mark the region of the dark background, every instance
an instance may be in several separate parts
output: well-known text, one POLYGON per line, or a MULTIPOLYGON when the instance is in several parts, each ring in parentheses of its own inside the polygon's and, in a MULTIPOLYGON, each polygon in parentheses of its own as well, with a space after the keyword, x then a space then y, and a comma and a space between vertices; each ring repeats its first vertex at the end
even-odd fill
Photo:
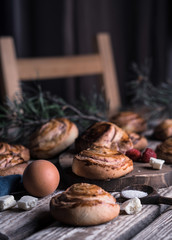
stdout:
MULTIPOLYGON (((172 63, 171 38, 171 28, 172 24, 170 16, 172 12, 172 4, 170 0, 49 0, 0 0, 0 36, 13 36, 18 57, 45 56, 56 56, 89 53, 94 52, 93 43, 93 39, 98 32, 109 32, 112 40, 113 52, 115 59, 120 90, 123 103, 126 101, 126 82, 130 81, 132 77, 130 70, 132 62, 142 65, 146 58, 150 58, 152 63, 151 74, 151 80, 155 85, 172 78, 171 61, 172 63)), ((82 82, 74 79, 45 81, 41 82, 42 88, 47 89, 71 102, 83 94, 87 94, 92 87, 92 79, 88 80, 84 79, 82 82)))

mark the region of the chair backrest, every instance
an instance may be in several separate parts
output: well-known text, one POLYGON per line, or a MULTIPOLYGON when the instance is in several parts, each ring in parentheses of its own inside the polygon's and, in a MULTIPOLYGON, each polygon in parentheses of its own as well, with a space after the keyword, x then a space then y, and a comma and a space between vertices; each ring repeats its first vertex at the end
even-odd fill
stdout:
POLYGON ((13 38, 11 37, 0 37, 0 84, 1 96, 7 96, 11 99, 13 98, 15 93, 21 91, 19 81, 34 80, 67 77, 84 76, 89 75, 93 75, 97 74, 102 76, 102 80, 104 91, 106 101, 109 103, 109 118, 113 115, 121 105, 118 83, 114 60, 113 58, 111 42, 109 34, 105 33, 99 33, 96 37, 97 49, 97 53, 93 54, 59 57, 31 58, 17 58, 13 38))

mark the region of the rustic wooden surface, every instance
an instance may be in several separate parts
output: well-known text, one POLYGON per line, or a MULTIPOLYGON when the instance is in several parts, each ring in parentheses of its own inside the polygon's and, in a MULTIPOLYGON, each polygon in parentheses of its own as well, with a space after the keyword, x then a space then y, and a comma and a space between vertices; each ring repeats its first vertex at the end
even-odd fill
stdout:
POLYGON ((168 207, 164 213, 163 213, 154 221, 147 227, 134 237, 133 240, 140 240, 142 239, 147 240, 151 239, 152 240, 163 239, 161 240, 168 239, 172 239, 172 233, 171 229, 172 225, 172 207, 168 207))
MULTIPOLYGON (((152 223, 158 235, 158 226, 155 225, 157 221, 160 226, 162 234, 163 232, 162 228, 168 229, 168 233, 171 234, 172 232, 170 229, 172 227, 172 223, 170 219, 170 215, 171 211, 163 212, 167 209, 168 205, 143 205, 143 208, 141 212, 135 215, 127 215, 121 212, 121 214, 115 219, 108 223, 96 226, 88 227, 72 227, 65 225, 61 224, 58 222, 54 221, 49 212, 49 201, 55 193, 47 197, 40 199, 37 207, 29 211, 23 211, 16 208, 6 211, 0 213, 0 239, 23 240, 23 239, 32 240, 45 240, 68 239, 72 240, 83 239, 91 240, 98 239, 102 240, 109 239, 116 239, 121 240, 130 239, 138 234, 145 234, 140 231, 146 228, 148 239, 153 239, 149 237, 151 226, 152 223), (159 217, 158 217, 162 212, 163 214, 159 217), (168 223, 168 225, 164 223, 168 223)), ((164 196, 172 197, 172 186, 165 189, 161 189, 159 193, 164 196)), ((139 239, 146 239, 141 235, 143 237, 139 239)), ((165 229, 164 232, 165 235, 165 229)))
MULTIPOLYGON (((106 240, 112 239, 119 240, 126 240, 131 239, 138 240, 145 239, 143 240, 154 239, 172 239, 172 219, 171 214, 172 208, 167 205, 143 205, 142 211, 134 215, 128 215, 121 211, 118 217, 108 223, 96 226, 86 227, 75 227, 62 224, 54 220, 51 215, 49 209, 49 205, 50 199, 60 191, 60 188, 52 194, 44 198, 40 198, 36 207, 29 211, 20 210, 16 207, 6 211, 0 212, 0 240, 21 240, 25 239, 30 240, 70 240, 95 240, 93 239, 106 240)), ((158 192, 163 196, 172 197, 172 186, 159 189, 158 192)), ((117 199, 119 202, 120 200, 118 192, 111 192, 117 199)), ((15 195, 19 198, 21 196, 15 195)), ((21 193, 22 196, 25 193, 21 193)))

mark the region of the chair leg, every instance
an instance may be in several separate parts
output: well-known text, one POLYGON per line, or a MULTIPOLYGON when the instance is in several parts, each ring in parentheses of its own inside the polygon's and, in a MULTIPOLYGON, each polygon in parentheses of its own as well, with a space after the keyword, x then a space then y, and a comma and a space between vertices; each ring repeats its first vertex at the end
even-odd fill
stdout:
POLYGON ((98 51, 101 57, 103 72, 103 80, 105 95, 105 97, 109 105, 109 111, 108 116, 109 118, 113 116, 119 109, 121 106, 120 92, 119 89, 117 76, 114 59, 113 58, 113 52, 111 44, 111 42, 109 34, 105 33, 99 33, 101 34, 97 34, 97 37, 98 51))
POLYGON ((12 100, 15 94, 16 93, 20 94, 21 91, 19 85, 19 77, 18 73, 17 62, 14 44, 13 39, 10 37, 1 37, 0 40, 0 68, 1 66, 0 73, 1 73, 0 80, 1 86, 2 98, 7 97, 12 100))

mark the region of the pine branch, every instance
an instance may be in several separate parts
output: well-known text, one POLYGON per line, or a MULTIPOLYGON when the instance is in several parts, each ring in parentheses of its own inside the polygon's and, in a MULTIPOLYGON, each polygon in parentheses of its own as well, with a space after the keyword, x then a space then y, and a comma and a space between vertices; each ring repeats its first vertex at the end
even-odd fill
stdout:
MULTIPOLYGON (((83 130, 91 124, 96 121, 101 121, 106 119, 106 111, 105 100, 104 102, 104 112, 98 107, 103 105, 103 104, 99 104, 99 101, 96 103, 92 99, 92 105, 96 105, 96 107, 90 105, 90 108, 95 108, 94 112, 90 113, 89 109, 87 109, 82 106, 82 112, 79 106, 74 106, 65 102, 63 99, 52 95, 48 92, 43 92, 40 88, 36 95, 32 96, 23 95, 21 99, 17 98, 12 101, 11 102, 8 98, 4 104, 5 105, 0 106, 0 140, 11 142, 19 142, 24 140, 28 138, 30 134, 43 124, 49 121, 53 118, 64 117, 69 119, 77 124, 80 130, 83 130)), ((81 106, 82 105, 83 101, 80 101, 81 106)), ((96 99, 101 98, 99 95, 96 99)))
POLYGON ((130 81, 127 86, 127 92, 130 99, 129 103, 130 107, 136 108, 140 109, 143 108, 147 110, 146 117, 151 121, 152 119, 156 119, 162 117, 172 117, 172 83, 170 82, 164 82, 157 86, 153 85, 150 79, 150 72, 151 66, 147 63, 139 67, 135 62, 133 65, 133 70, 137 76, 134 80, 130 81))

